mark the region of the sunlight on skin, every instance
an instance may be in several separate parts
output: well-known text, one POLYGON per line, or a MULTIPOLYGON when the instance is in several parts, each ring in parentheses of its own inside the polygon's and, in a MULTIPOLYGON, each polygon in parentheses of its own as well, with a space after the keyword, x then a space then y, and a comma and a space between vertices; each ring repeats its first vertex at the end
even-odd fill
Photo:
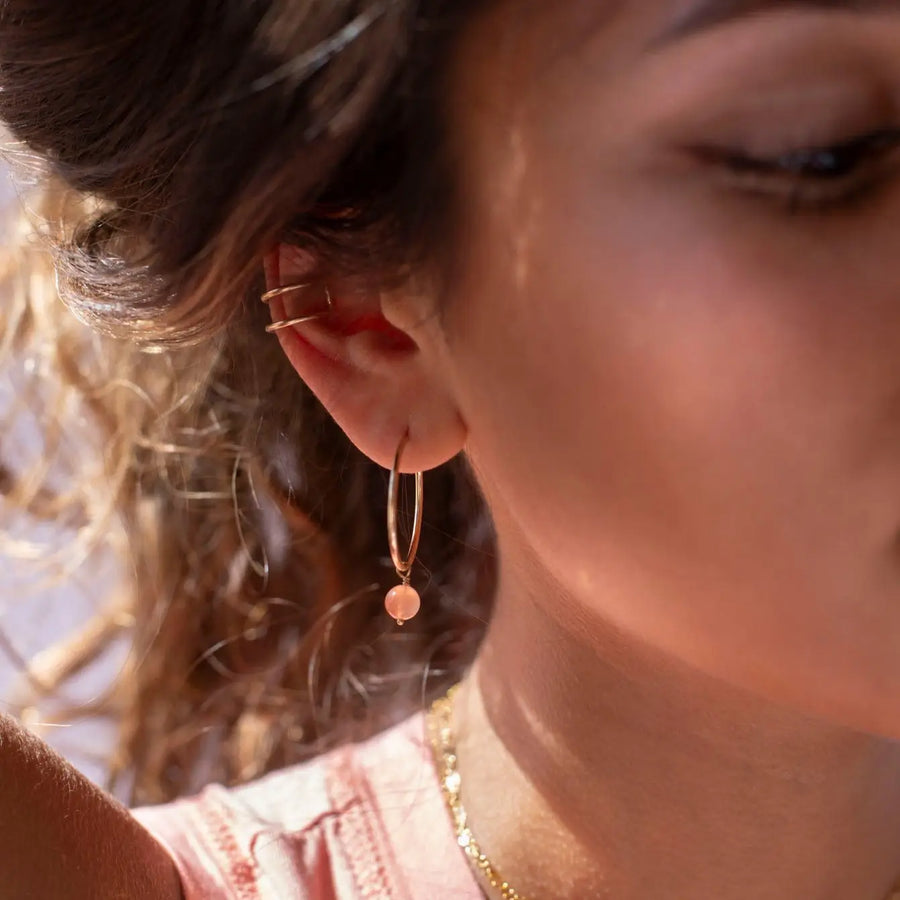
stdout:
MULTIPOLYGON (((464 447, 496 523, 500 554, 496 609, 475 667, 460 692, 456 722, 464 802, 481 846, 522 893, 544 898, 592 896, 792 900, 883 900, 900 870, 900 381, 897 227, 900 218, 899 139, 885 140, 900 120, 900 16, 882 7, 862 13, 783 4, 727 21, 678 18, 687 7, 660 0, 603 7, 578 1, 522 4, 508 0, 479 16, 465 35, 450 78, 451 156, 458 163, 457 259, 439 316, 426 316, 421 295, 392 295, 383 313, 412 343, 394 357, 371 335, 344 336, 313 325, 302 336, 360 365, 330 367, 297 343, 286 350, 360 450, 388 466, 393 435, 412 422, 409 466, 437 467, 464 447)), ((342 302, 366 310, 374 301, 346 286, 342 302)))

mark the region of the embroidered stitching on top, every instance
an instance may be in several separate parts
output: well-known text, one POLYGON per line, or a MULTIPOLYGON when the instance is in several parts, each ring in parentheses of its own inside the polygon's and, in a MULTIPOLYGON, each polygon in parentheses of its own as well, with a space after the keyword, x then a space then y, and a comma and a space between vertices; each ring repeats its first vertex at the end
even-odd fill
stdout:
POLYGON ((261 896, 258 881, 258 868, 254 858, 241 851, 228 815, 221 805, 216 804, 205 794, 198 805, 198 811, 202 813, 199 817, 208 833, 212 844, 221 854, 228 866, 226 874, 229 884, 233 885, 238 900, 260 900, 261 896))
POLYGON ((365 779, 354 762, 352 746, 335 753, 325 772, 326 789, 333 805, 337 808, 344 808, 345 812, 336 825, 348 865, 351 871, 361 900, 408 900, 399 896, 388 873, 390 866, 381 854, 378 830, 366 806, 367 802, 371 805, 371 799, 362 796, 365 791, 365 779))

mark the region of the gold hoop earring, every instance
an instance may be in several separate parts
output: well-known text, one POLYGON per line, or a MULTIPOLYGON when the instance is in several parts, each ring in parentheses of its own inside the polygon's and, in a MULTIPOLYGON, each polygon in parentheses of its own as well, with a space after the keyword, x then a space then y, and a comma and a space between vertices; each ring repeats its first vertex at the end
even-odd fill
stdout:
POLYGON ((410 438, 408 428, 397 449, 390 474, 388 492, 387 518, 388 536, 391 557, 397 574, 401 579, 401 584, 391 589, 385 597, 385 607, 389 615, 400 625, 415 616, 420 608, 420 595, 410 584, 410 573, 417 550, 421 531, 423 503, 423 472, 415 472, 415 501, 413 526, 409 549, 405 557, 400 555, 397 527, 398 514, 397 510, 398 502, 399 463, 402 452, 410 438))
MULTIPOLYGON (((312 320, 326 316, 333 310, 333 300, 326 284, 324 290, 327 305, 326 309, 296 317, 280 320, 269 324, 265 329, 266 333, 272 333, 312 320)), ((261 302, 268 305, 273 299, 298 290, 312 286, 312 282, 299 283, 281 286, 267 291, 261 295, 261 302)))

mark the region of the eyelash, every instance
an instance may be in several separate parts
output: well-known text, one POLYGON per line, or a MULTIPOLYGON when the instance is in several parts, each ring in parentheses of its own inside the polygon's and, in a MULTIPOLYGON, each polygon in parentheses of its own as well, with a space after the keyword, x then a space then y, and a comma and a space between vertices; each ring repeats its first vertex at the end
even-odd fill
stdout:
POLYGON ((793 213, 838 211, 864 199, 881 182, 885 172, 882 163, 889 154, 900 146, 900 129, 882 129, 822 147, 810 147, 791 150, 772 158, 755 157, 741 150, 706 148, 700 150, 700 155, 725 171, 730 182, 739 189, 773 198, 793 213))

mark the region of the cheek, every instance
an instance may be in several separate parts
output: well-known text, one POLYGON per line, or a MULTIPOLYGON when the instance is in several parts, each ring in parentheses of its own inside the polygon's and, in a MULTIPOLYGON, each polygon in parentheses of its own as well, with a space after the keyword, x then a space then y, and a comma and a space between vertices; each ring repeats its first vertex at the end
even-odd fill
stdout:
POLYGON ((899 688, 900 580, 894 543, 900 517, 900 321, 877 290, 859 299, 860 281, 837 265, 823 267, 772 242, 717 229, 685 207, 613 182, 603 187, 603 215, 564 185, 538 180, 503 214, 486 215, 454 322, 461 387, 471 434, 469 449, 489 495, 576 602, 627 630, 732 680, 776 693, 808 687, 828 660, 835 690, 859 706, 860 679, 891 679, 899 688))

